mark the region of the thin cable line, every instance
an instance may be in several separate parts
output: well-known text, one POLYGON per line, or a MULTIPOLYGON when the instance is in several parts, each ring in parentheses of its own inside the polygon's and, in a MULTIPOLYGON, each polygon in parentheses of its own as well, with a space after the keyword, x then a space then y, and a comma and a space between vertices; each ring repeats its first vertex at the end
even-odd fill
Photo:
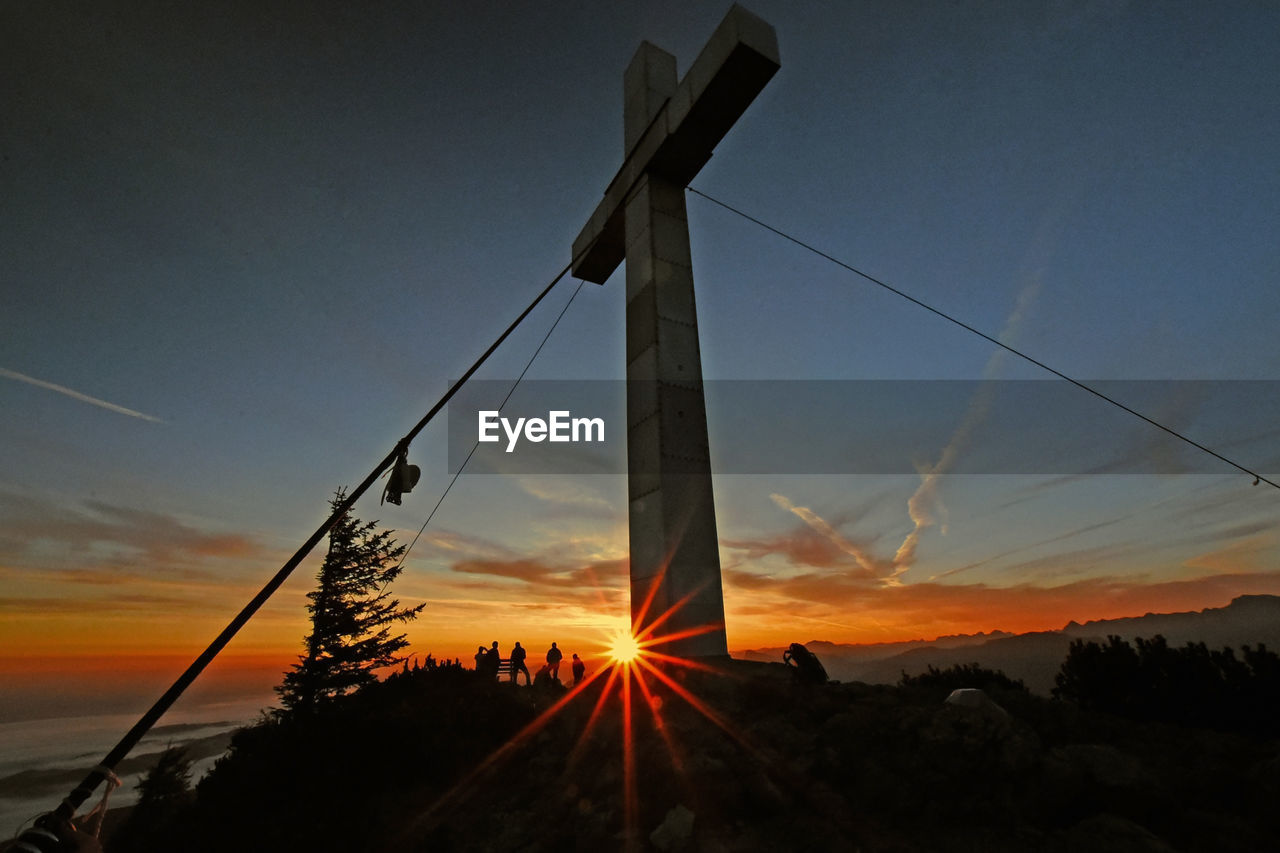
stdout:
POLYGON ((689 191, 735 214, 920 307, 982 338, 1154 426, 1165 432, 1255 478, 1254 485, 1262 481, 1280 490, 1280 485, 1179 432, 1139 412, 1080 381, 940 310, 832 256, 799 239, 689 185, 689 191))
POLYGON ((284 582, 321 539, 400 455, 407 446, 463 385, 572 268, 572 261, 552 279, 534 299, 412 429, 398 442, 396 446, 332 512, 329 516, 223 630, 108 753, 55 810, 56 816, 69 820, 111 770, 125 757, 177 699, 284 582))
MULTIPOLYGON (((501 412, 523 379, 585 283, 582 279, 550 327, 500 404, 497 412, 501 412)), ((407 547, 396 568, 397 570, 402 566, 418 540, 427 527, 474 454, 478 448, 480 442, 477 440, 442 493, 421 527, 407 547)))

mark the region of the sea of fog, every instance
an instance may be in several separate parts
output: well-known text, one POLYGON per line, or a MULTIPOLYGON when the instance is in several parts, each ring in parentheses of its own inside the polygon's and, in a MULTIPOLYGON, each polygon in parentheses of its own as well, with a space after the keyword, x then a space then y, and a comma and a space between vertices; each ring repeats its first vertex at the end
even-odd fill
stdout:
MULTIPOLYGON (((95 766, 137 721, 140 715, 110 714, 0 723, 0 782, 26 770, 73 770, 86 772, 95 766)), ((202 704, 182 704, 164 715, 157 725, 129 754, 136 757, 229 731, 257 720, 261 710, 273 703, 270 696, 257 695, 202 704)), ((42 792, 34 797, 10 790, 0 791, 0 839, 9 838, 36 816, 54 808, 76 783, 72 782, 57 794, 42 792)), ((122 785, 111 794, 109 805, 113 807, 135 803, 140 773, 121 776, 122 785)), ((193 762, 193 782, 206 773, 219 756, 212 756, 193 762)), ((99 800, 104 786, 100 786, 80 810, 85 813, 99 800)))

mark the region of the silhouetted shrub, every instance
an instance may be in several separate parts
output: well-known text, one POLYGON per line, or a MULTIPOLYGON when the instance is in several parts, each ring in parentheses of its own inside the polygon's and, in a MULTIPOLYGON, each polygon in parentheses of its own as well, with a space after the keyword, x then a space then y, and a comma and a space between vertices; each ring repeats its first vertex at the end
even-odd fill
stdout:
POLYGON ((194 793, 191 787, 191 762, 182 748, 170 747, 162 752, 157 763, 138 784, 139 798, 128 818, 114 834, 111 841, 111 853, 131 853, 156 850, 179 849, 185 815, 194 800, 194 793))
POLYGON ((901 687, 929 688, 949 692, 956 689, 973 688, 988 690, 1016 691, 1027 692, 1025 684, 1020 680, 1011 678, 1001 671, 983 668, 977 662, 969 664, 957 664, 941 670, 930 664, 926 672, 913 676, 903 673, 899 683, 901 687))
POLYGON ((197 802, 189 815, 186 853, 209 853, 234 849, 332 851, 380 849, 370 838, 386 839, 407 817, 395 811, 403 792, 414 790, 428 803, 475 766, 537 713, 535 691, 518 690, 480 678, 472 671, 452 666, 403 672, 321 705, 314 714, 269 714, 257 725, 237 731, 227 754, 199 784, 197 802))
MULTIPOLYGON (((241 732, 177 824, 182 835, 128 853, 224 853, 229 850, 328 851, 616 850, 629 823, 642 838, 660 826, 678 803, 697 816, 685 850, 919 850, 992 851, 1110 849, 1106 837, 1063 833, 1103 819, 1179 840, 1178 850, 1195 851, 1280 849, 1280 814, 1272 806, 1280 775, 1276 741, 1148 725, 1028 694, 1004 675, 972 665, 912 677, 910 687, 838 683, 825 690, 795 690, 782 667, 760 664, 725 675, 686 668, 633 691, 627 715, 619 688, 605 696, 606 677, 597 680, 575 697, 497 683, 456 666, 404 671, 325 705, 315 714, 271 716, 241 732), (957 676, 999 694, 1010 716, 976 714, 942 704, 936 693, 950 688, 957 676)), ((1251 651, 1224 666, 1237 677, 1278 663, 1272 655, 1251 651)), ((108 838, 107 853, 124 853, 108 838)))
POLYGON ((1250 732, 1277 731, 1276 709, 1280 698, 1280 657, 1260 645, 1255 649, 1243 645, 1241 660, 1231 648, 1210 651, 1204 643, 1189 643, 1181 648, 1171 648, 1161 634, 1148 640, 1137 638, 1134 645, 1112 634, 1103 645, 1094 641, 1074 640, 1056 680, 1053 696, 1084 708, 1142 720, 1155 720, 1213 729, 1250 732))

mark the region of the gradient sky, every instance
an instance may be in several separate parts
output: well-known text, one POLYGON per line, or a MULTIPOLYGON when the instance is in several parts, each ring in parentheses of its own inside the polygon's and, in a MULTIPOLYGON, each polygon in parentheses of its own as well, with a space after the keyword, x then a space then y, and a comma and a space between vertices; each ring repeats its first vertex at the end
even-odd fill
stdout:
MULTIPOLYGON (((0 654, 14 670, 25 657, 196 653, 320 522, 333 489, 358 482, 552 276, 622 160, 621 73, 642 38, 676 54, 683 74, 728 3, 135 3, 5 3, 0 16, 0 654)), ((746 5, 777 28, 783 66, 693 184, 1084 380, 1280 380, 1280 91, 1280 7, 1270 4, 755 2, 746 5)), ((989 429, 981 393, 964 412, 931 424, 946 440, 893 476, 721 475, 715 483, 731 649, 809 640, 887 641, 971 631, 1047 629, 1086 619, 1223 605, 1240 592, 1280 592, 1280 493, 1226 466, 1164 467, 1154 438, 1126 431, 1092 474, 947 475, 989 429)), ((618 476, 464 475, 411 553, 397 593, 428 608, 409 631, 415 652, 463 656, 480 643, 582 646, 626 615, 626 483, 618 476)), ((1044 379, 1041 371, 692 195, 688 198, 705 375, 718 379, 1044 379)), ((616 379, 623 375, 621 272, 602 288, 586 284, 529 374, 537 379, 616 379)), ((1263 473, 1280 471, 1280 439, 1273 401, 1242 396, 1226 411, 1174 383, 1152 414, 1263 473)), ((304 633, 310 560, 231 646, 229 655, 293 655, 304 633)), ((364 499, 356 509, 412 538, 449 479, 443 418, 412 446, 424 480, 400 508, 364 499)), ((575 286, 566 280, 479 375, 514 379, 575 286)), ((814 442, 845 426, 798 412, 764 410, 749 416, 780 445, 814 442)), ((745 425, 709 407, 713 454, 745 425)), ((1105 414, 1087 395, 1062 429, 1105 414)), ((895 413, 872 413, 892 432, 895 413)))

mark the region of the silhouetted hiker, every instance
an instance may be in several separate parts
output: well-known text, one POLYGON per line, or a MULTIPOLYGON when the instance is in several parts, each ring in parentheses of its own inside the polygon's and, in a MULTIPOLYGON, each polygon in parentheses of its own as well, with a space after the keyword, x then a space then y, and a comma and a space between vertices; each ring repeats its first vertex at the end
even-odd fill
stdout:
POLYGON ((486 650, 482 645, 478 647, 475 657, 475 668, 478 673, 483 671, 484 669, 486 657, 486 650))
POLYGON ((550 664, 544 664, 534 676, 533 686, 544 688, 551 684, 550 664))
POLYGON ((531 679, 530 674, 525 662, 526 651, 517 640, 511 654, 510 661, 511 683, 517 684, 517 676, 519 672, 523 672, 526 677, 526 685, 531 685, 531 679))
POLYGON ((579 657, 577 653, 572 654, 572 663, 573 685, 578 685, 582 680, 585 674, 585 663, 579 657))
POLYGON ((826 684, 828 680, 827 673, 817 657, 804 646, 798 643, 792 643, 783 653, 783 660, 792 670, 793 677, 799 682, 809 684, 826 684))
POLYGON ((559 665, 563 657, 562 653, 558 648, 556 642, 552 642, 551 647, 547 653, 546 658, 549 670, 549 675, 554 681, 559 681, 558 672, 559 665))
POLYGON ((497 640, 493 642, 485 657, 486 676, 492 678, 497 679, 501 663, 501 659, 497 640))

